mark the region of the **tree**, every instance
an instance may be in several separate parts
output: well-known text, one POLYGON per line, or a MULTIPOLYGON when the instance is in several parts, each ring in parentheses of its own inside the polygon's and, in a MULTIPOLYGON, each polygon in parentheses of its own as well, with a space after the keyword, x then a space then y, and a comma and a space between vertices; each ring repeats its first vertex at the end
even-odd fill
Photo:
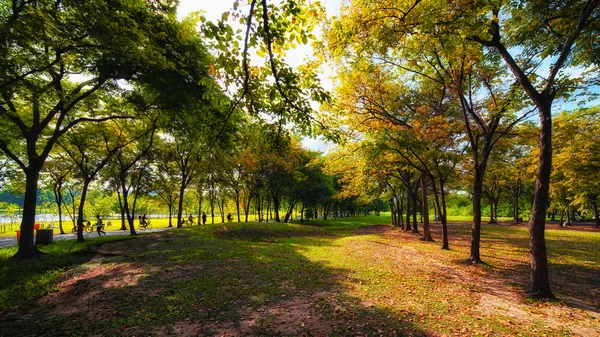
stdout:
POLYGON ((106 121, 115 117, 108 110, 106 115, 94 115, 84 109, 75 109, 99 91, 115 93, 121 89, 117 84, 118 79, 133 83, 146 83, 177 91, 190 75, 202 72, 208 76, 207 54, 194 36, 193 26, 177 23, 175 3, 159 4, 140 0, 90 1, 71 1, 58 3, 50 0, 34 1, 22 1, 2 2, 0 9, 2 17, 0 29, 0 66, 3 70, 0 76, 0 125, 2 130, 11 130, 0 137, 0 149, 18 165, 26 177, 26 183, 20 245, 15 257, 32 257, 40 254, 33 244, 33 224, 35 220, 36 195, 39 175, 44 163, 59 139, 72 128, 82 123, 106 121), (164 86, 170 79, 173 85, 164 86))
POLYGON ((461 13, 461 18, 456 18, 456 31, 492 50, 503 59, 521 88, 538 110, 540 123, 539 132, 539 162, 536 178, 535 193, 529 225, 531 270, 529 291, 534 297, 554 298, 550 287, 545 239, 545 218, 548 201, 552 161, 552 105, 555 99, 567 96, 574 90, 583 88, 578 84, 585 81, 584 77, 563 75, 562 70, 568 67, 588 67, 586 74, 597 74, 599 62, 597 48, 590 41, 598 40, 599 0, 575 1, 559 1, 545 1, 519 2, 504 1, 496 3, 482 2, 476 6, 470 8, 458 6, 456 13, 461 13), (539 74, 537 68, 546 61, 550 63, 549 71, 544 75, 539 74), (504 15, 507 19, 501 20, 504 15))
POLYGON ((177 167, 175 163, 170 160, 170 158, 164 150, 165 142, 159 142, 156 158, 153 169, 153 180, 154 185, 153 189, 168 207, 169 219, 169 227, 172 227, 172 217, 175 205, 179 197, 177 188, 179 181, 177 174, 177 167))
POLYGON ((63 193, 63 186, 69 177, 73 172, 73 167, 68 163, 68 159, 64 156, 57 156, 46 162, 44 169, 47 173, 51 181, 51 185, 57 207, 59 220, 59 226, 60 234, 65 234, 62 224, 62 213, 64 200, 63 193))
POLYGON ((598 204, 600 196, 600 185, 598 181, 598 173, 600 169, 600 159, 599 155, 600 143, 599 135, 600 125, 600 107, 581 109, 570 112, 563 112, 556 117, 554 127, 556 138, 555 147, 556 159, 553 168, 553 188, 559 196, 559 201, 562 206, 567 208, 568 215, 570 206, 576 206, 581 210, 590 207, 595 220, 596 228, 600 228, 600 220, 598 212, 598 204))
POLYGON ((77 220, 78 229, 77 234, 77 242, 84 242, 83 232, 84 209, 90 184, 97 176, 100 171, 106 166, 118 150, 126 146, 130 143, 122 129, 106 127, 109 125, 100 124, 74 127, 59 141, 59 144, 78 169, 78 177, 82 180, 83 184, 80 197, 77 220))
POLYGON ((157 128, 156 121, 141 117, 133 121, 127 121, 127 123, 114 123, 115 129, 120 133, 124 134, 128 141, 126 145, 117 149, 114 154, 111 164, 107 171, 111 177, 119 193, 117 193, 121 210, 122 224, 122 231, 124 228, 124 222, 126 217, 132 236, 136 234, 134 226, 135 211, 136 201, 142 192, 148 190, 148 188, 143 188, 144 183, 147 183, 149 172, 148 167, 151 162, 150 153, 154 144, 155 134, 157 128), (133 200, 130 205, 129 195, 133 196, 133 200))

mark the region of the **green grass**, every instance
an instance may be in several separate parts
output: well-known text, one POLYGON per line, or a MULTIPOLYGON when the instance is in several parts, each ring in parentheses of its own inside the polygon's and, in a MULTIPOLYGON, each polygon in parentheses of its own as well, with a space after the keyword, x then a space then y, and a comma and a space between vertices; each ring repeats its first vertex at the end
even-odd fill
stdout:
MULTIPOLYGON (((180 229, 135 237, 103 237, 86 240, 83 244, 62 241, 42 248, 49 253, 39 260, 23 261, 10 259, 16 248, 0 249, 0 318, 2 336, 130 335, 303 335, 440 335, 472 336, 479 335, 564 336, 596 331, 600 324, 593 310, 576 308, 568 302, 526 302, 524 290, 528 277, 528 232, 526 226, 483 226, 481 252, 486 264, 475 267, 461 262, 468 256, 470 225, 450 224, 451 251, 440 250, 438 225, 433 227, 435 243, 420 242, 413 233, 405 233, 387 226, 389 215, 299 222, 290 224, 261 223, 220 224, 180 229)), ((560 298, 573 298, 598 305, 600 282, 600 232, 553 229, 546 232, 552 275, 552 287, 560 298)))
MULTIPOLYGON (((16 237, 16 232, 20 227, 20 223, 14 223, 11 230, 8 225, 0 225, 3 232, 0 232, 0 237, 16 237)), ((120 231, 121 225, 121 219, 114 219, 104 219, 105 226, 104 231, 120 231), (110 226, 106 223, 110 221, 110 226)), ((169 218, 152 218, 151 221, 152 228, 166 228, 169 224, 169 218)), ((54 228, 54 235, 60 235, 60 231, 58 221, 52 222, 40 222, 42 228, 46 228, 50 223, 54 228)), ((63 220, 63 229, 66 234, 71 234, 73 225, 71 220, 63 220)), ((216 224, 222 223, 220 213, 219 215, 215 215, 214 222, 216 224)), ((177 226, 177 217, 172 217, 172 226, 177 226)), ((137 218, 134 221, 134 225, 137 231, 139 222, 137 218)), ((255 221, 256 217, 253 213, 249 218, 250 221, 255 221)), ((209 214, 207 220, 207 224, 211 224, 213 222, 209 214)), ((90 219, 93 226, 95 223, 95 219, 90 219)), ((183 215, 183 219, 187 219, 187 215, 183 215)), ((234 221, 237 221, 237 217, 234 215, 234 221)), ((194 221, 197 225, 197 220, 195 217, 194 221)), ((126 220, 126 227, 129 228, 127 222, 126 220)), ((244 218, 242 215, 241 219, 243 222, 244 218)), ((96 230, 95 225, 92 230, 96 230)))

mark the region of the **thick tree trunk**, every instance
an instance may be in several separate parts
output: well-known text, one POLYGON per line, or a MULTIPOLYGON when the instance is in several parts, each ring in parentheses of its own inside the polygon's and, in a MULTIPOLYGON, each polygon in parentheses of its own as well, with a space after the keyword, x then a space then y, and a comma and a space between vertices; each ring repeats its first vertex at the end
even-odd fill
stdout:
POLYGON ((431 236, 430 232, 429 215, 427 193, 427 188, 425 178, 425 174, 421 174, 420 181, 421 181, 422 199, 422 205, 423 227, 423 233, 422 240, 427 241, 434 241, 431 236))
POLYGON ((480 167, 475 168, 475 174, 473 190, 473 219, 471 241, 471 246, 470 255, 467 260, 476 263, 481 263, 480 250, 480 243, 481 221, 481 204, 483 184, 483 179, 485 168, 480 167))
POLYGON ((273 194, 272 192, 273 208, 275 216, 275 222, 281 222, 279 214, 279 202, 280 202, 278 193, 274 192, 273 194))
POLYGON ((529 225, 530 237, 530 250, 531 270, 529 291, 532 296, 546 298, 554 298, 550 287, 546 245, 545 244, 545 220, 549 189, 551 169, 552 151, 552 145, 551 136, 552 128, 550 102, 547 102, 547 106, 540 108, 540 144, 539 165, 536 177, 536 181, 534 199, 529 225))
POLYGON ((594 200, 590 202, 590 203, 592 207, 594 215, 594 217, 596 228, 600 228, 600 219, 598 215, 598 209, 597 204, 595 200, 594 200))
POLYGON ((119 209, 121 217, 121 226, 120 230, 127 230, 127 228, 125 224, 125 211, 122 200, 121 194, 118 188, 117 189, 117 193, 119 204, 119 209))
POLYGON ((13 257, 20 258, 32 258, 40 255, 42 253, 34 246, 34 229, 37 195, 37 187, 40 169, 30 167, 26 173, 26 187, 24 199, 23 214, 20 230, 20 236, 18 252, 13 257))

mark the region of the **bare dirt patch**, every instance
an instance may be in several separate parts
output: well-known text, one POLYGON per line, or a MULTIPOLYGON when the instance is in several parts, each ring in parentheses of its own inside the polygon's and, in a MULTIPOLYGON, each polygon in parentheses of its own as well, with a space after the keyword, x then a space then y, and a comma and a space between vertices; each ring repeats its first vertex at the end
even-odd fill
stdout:
POLYGON ((262 305, 258 307, 246 307, 238 308, 236 314, 243 319, 235 320, 223 313, 209 319, 180 321, 171 326, 158 328, 153 332, 160 336, 168 335, 167 331, 172 330, 176 335, 185 337, 198 336, 233 336, 266 335, 288 335, 327 336, 333 332, 337 323, 326 318, 318 304, 326 299, 332 303, 331 294, 324 292, 320 292, 307 297, 296 297, 270 305, 262 305))

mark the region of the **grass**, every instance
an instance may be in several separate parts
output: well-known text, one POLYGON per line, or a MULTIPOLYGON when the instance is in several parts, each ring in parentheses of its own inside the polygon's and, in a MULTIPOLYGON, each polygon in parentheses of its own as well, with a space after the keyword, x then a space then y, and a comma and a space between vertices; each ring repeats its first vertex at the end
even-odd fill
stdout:
POLYGON ((528 278, 527 227, 485 225, 482 231, 482 257, 487 264, 476 266, 461 262, 468 256, 470 225, 454 223, 450 225, 451 251, 441 251, 438 226, 434 224, 433 233, 438 242, 424 243, 411 233, 405 233, 386 225, 390 219, 384 215, 287 224, 217 224, 128 237, 98 237, 79 244, 68 240, 41 248, 49 254, 39 260, 17 261, 9 258, 16 248, 0 249, 0 328, 3 336, 62 336, 109 335, 113 336, 226 335, 389 335, 440 336, 445 335, 594 336, 600 328, 600 264, 600 235, 597 231, 551 228, 546 232, 551 268, 553 289, 562 300, 557 302, 528 301, 524 291, 528 278))
MULTIPOLYGON (((20 223, 13 223, 12 226, 5 224, 0 224, 0 237, 16 237, 16 232, 20 227, 20 223)), ((117 219, 104 219, 105 226, 104 231, 120 231, 121 225, 121 218, 117 219), (110 221, 110 225, 108 225, 107 221, 110 221)), ((169 218, 153 218, 151 219, 152 228, 166 228, 169 224, 169 218)), ((41 222, 41 228, 44 228, 50 224, 55 227, 53 229, 54 235, 61 235, 58 223, 58 221, 50 222, 45 222, 41 222)), ((63 228, 66 234, 72 234, 71 230, 73 226, 71 220, 63 220, 63 228)), ((222 223, 220 213, 219 215, 215 215, 214 222, 216 224, 222 223)), ((177 217, 172 217, 172 226, 177 226, 177 217)), ((207 217, 207 224, 212 224, 212 220, 209 214, 207 217)), ((253 214, 249 216, 249 220, 255 220, 256 216, 253 214)), ((135 218, 134 223, 136 230, 139 222, 135 218)), ((93 226, 95 223, 95 219, 89 219, 93 226)), ((185 215, 181 218, 187 219, 187 215, 185 215)), ((199 219, 194 218, 196 225, 198 220, 199 219)), ((244 217, 242 215, 241 220, 243 221, 244 217)), ((92 230, 96 230, 95 225, 92 230)), ((233 217, 237 220, 237 217, 233 217)))

